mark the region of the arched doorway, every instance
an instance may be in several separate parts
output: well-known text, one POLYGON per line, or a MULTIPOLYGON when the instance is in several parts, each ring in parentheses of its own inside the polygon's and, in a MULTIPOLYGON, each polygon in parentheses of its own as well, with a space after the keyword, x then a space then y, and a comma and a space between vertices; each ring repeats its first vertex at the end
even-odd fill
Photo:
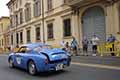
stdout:
POLYGON ((100 6, 97 6, 89 8, 84 12, 82 19, 83 21, 83 36, 86 36, 90 41, 93 35, 94 34, 95 34, 102 40, 106 40, 106 33, 105 20, 105 16, 103 8, 99 7, 100 6))

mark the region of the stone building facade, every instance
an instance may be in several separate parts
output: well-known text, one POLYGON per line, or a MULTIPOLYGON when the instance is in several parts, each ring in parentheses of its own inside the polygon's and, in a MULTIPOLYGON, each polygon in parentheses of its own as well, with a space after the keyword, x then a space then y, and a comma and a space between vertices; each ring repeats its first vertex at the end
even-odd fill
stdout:
POLYGON ((94 33, 95 34, 102 40, 100 41, 105 41, 109 34, 114 34, 117 38, 119 41, 120 29, 120 1, 118 0, 9 0, 11 1, 7 4, 10 10, 10 15, 11 25, 10 32, 11 40, 10 38, 11 45, 24 44, 34 42, 45 42, 56 47, 58 47, 60 46, 60 42, 63 40, 70 42, 71 42, 72 36, 74 36, 77 40, 81 47, 82 47, 81 41, 83 37, 84 36, 88 37, 89 41, 94 33))

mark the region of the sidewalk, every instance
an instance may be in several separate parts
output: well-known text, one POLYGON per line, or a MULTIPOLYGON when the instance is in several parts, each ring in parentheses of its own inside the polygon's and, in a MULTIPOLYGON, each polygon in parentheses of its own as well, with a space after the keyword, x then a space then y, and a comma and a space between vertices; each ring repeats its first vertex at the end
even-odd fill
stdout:
POLYGON ((82 63, 89 64, 97 64, 111 66, 115 66, 120 67, 120 58, 118 57, 113 57, 109 56, 105 57, 95 56, 72 56, 72 62, 82 63))

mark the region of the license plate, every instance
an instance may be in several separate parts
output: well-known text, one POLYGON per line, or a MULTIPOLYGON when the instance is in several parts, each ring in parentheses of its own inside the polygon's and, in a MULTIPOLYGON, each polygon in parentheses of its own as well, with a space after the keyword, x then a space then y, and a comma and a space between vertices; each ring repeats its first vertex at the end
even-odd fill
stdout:
POLYGON ((56 69, 56 71, 64 69, 63 68, 63 64, 57 64, 56 69))

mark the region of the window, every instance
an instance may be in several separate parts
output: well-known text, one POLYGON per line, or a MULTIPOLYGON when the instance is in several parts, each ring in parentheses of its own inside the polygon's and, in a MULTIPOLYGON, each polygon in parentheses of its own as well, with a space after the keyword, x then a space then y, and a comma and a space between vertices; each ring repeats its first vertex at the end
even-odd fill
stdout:
POLYGON ((20 14, 20 24, 24 23, 23 22, 23 13, 21 9, 20 14))
POLYGON ((23 32, 20 32, 20 43, 23 43, 23 32))
POLYGON ((9 36, 10 35, 6 35, 6 45, 10 45, 9 36))
POLYGON ((10 10, 11 13, 13 10, 13 5, 11 5, 10 10))
POLYGON ((0 24, 1 28, 1 32, 3 32, 3 23, 0 24))
POLYGON ((65 19, 63 22, 64 26, 63 30, 64 28, 64 37, 72 36, 71 35, 71 20, 69 19, 65 19))
POLYGON ((2 38, 2 47, 4 44, 4 42, 2 38))
POLYGON ((51 23, 47 25, 48 33, 48 39, 53 39, 54 38, 53 29, 53 23, 51 23))
POLYGON ((0 42, 0 48, 2 46, 1 43, 1 39, 0 42))
POLYGON ((18 51, 18 53, 26 53, 27 49, 26 47, 21 47, 18 51))
POLYGON ((12 14, 11 19, 12 27, 11 25, 12 28, 16 26, 16 17, 17 16, 13 15, 12 14))
POLYGON ((16 5, 14 1, 13 6, 13 10, 16 9, 16 5))
POLYGON ((22 3, 22 0, 19 0, 19 4, 21 7, 22 3))
POLYGON ((16 0, 16 5, 15 3, 17 9, 18 7, 18 0, 16 0))
POLYGON ((120 3, 118 8, 119 20, 119 30, 118 34, 120 34, 120 3))
POLYGON ((16 33, 16 42, 18 45, 19 41, 19 33, 16 33))
POLYGON ((18 51, 18 53, 28 53, 32 50, 31 49, 25 46, 22 46, 18 51))
POLYGON ((14 23, 13 19, 14 19, 13 15, 10 15, 10 26, 11 28, 15 25, 12 24, 14 23))
POLYGON ((27 21, 31 20, 31 8, 29 3, 26 4, 25 15, 25 20, 27 21))
POLYGON ((41 15, 41 4, 40 0, 35 0, 34 5, 34 16, 36 17, 41 15))
POLYGON ((18 24, 18 15, 16 13, 15 17, 16 21, 16 27, 18 24))
POLYGON ((43 46, 39 46, 33 49, 34 51, 39 52, 43 49, 47 49, 45 48, 50 49, 52 49, 52 46, 50 45, 45 45, 43 46))
POLYGON ((11 43, 13 46, 13 35, 11 35, 11 43))
POLYGON ((63 3, 66 3, 67 1, 68 0, 63 0, 63 3))
POLYGON ((48 4, 47 2, 48 7, 48 11, 52 9, 52 0, 47 0, 48 4))
POLYGON ((37 27, 40 25, 37 25, 36 30, 36 40, 38 41, 41 39, 40 36, 41 38, 40 33, 40 27, 37 27))
POLYGON ((31 42, 31 39, 30 35, 31 33, 29 28, 27 31, 27 41, 28 43, 31 42))

